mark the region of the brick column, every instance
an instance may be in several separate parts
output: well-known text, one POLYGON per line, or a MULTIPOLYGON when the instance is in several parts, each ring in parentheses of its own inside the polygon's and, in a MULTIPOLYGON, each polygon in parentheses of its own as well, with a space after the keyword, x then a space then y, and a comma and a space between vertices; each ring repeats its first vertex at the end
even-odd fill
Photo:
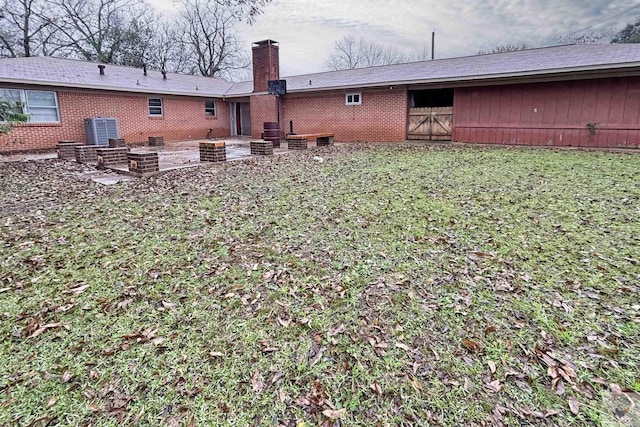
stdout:
POLYGON ((250 149, 252 155, 273 155, 273 141, 258 140, 256 141, 250 141, 250 149))
POLYGON ((148 145, 151 147, 163 147, 164 145, 164 137, 162 136, 149 136, 148 139, 148 145))
POLYGON ((224 142, 199 142, 200 162, 226 162, 226 147, 224 142))
POLYGON ((98 168, 103 169, 106 167, 118 164, 127 163, 128 159, 128 154, 131 149, 124 147, 126 148, 99 148, 96 150, 97 156, 98 168))
POLYGON ((290 139, 286 141, 288 142, 288 149, 291 150, 306 150, 308 145, 307 140, 308 139, 290 139))
POLYGON ((317 145, 318 147, 327 146, 333 146, 334 144, 334 137, 319 137, 321 138, 317 138, 317 145))
POLYGON ((122 138, 109 138, 109 147, 112 148, 119 148, 126 147, 126 144, 124 139, 122 138))
POLYGON ((57 148, 58 154, 58 158, 69 160, 76 160, 75 147, 84 145, 82 143, 73 141, 59 141, 57 148))
POLYGON ((82 145, 74 147, 76 161, 79 163, 97 163, 97 150, 98 146, 94 145, 82 145))
POLYGON ((158 153, 154 152, 137 152, 135 153, 128 153, 127 155, 129 166, 129 171, 136 176, 144 176, 159 172, 158 153))

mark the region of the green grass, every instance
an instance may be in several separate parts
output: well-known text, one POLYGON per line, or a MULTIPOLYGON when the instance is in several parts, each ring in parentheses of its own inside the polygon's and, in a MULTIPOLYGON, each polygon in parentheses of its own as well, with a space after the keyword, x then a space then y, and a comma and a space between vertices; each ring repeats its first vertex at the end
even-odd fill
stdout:
POLYGON ((636 154, 595 152, 388 145, 350 146, 172 172, 153 178, 107 187, 78 179, 83 166, 55 161, 0 164, 0 425, 241 425, 320 425, 341 409, 341 425, 441 425, 500 424, 599 425, 603 419, 602 398, 612 383, 640 393, 640 251, 640 157, 636 154), (560 396, 543 361, 545 353, 575 371, 560 396), (575 398, 581 406, 573 415, 567 401, 575 398))

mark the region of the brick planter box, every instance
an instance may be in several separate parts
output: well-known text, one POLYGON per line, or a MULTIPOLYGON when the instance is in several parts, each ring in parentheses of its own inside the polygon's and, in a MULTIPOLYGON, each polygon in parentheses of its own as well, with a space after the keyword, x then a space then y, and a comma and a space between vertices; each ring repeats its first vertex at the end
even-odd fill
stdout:
POLYGON ((97 163, 97 150, 100 146, 92 145, 83 145, 74 147, 75 154, 75 158, 78 163, 97 163))
POLYGON ((273 155, 273 141, 257 140, 255 141, 250 141, 250 150, 252 155, 273 155))
POLYGON ((149 136, 148 139, 148 145, 151 147, 163 147, 164 145, 164 137, 160 136, 149 136))
POLYGON ((83 144, 79 142, 71 141, 59 141, 57 148, 58 154, 58 158, 69 160, 76 160, 75 147, 82 146, 83 144))
POLYGON ((318 147, 329 146, 333 146, 334 144, 334 137, 332 136, 330 137, 321 137, 317 138, 317 145, 318 147))
POLYGON ((130 150, 129 148, 100 148, 96 149, 97 157, 98 168, 103 169, 106 167, 115 165, 120 164, 127 163, 128 159, 128 155, 130 150))
POLYGON ((226 147, 224 142, 199 142, 200 162, 226 162, 226 147))
POLYGON ((308 143, 306 139, 291 139, 287 141, 288 143, 288 149, 293 150, 306 150, 308 147, 308 143))
POLYGON ((144 176, 158 172, 159 170, 158 153, 154 152, 144 152, 130 153, 130 151, 127 155, 129 170, 134 176, 144 176))
POLYGON ((125 139, 121 138, 109 138, 108 143, 109 148, 121 148, 126 147, 125 139))

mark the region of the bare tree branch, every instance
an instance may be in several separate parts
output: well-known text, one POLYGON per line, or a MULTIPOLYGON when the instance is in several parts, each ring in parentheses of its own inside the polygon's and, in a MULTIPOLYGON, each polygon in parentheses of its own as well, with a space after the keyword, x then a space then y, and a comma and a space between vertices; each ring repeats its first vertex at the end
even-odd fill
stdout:
POLYGON ((216 77, 233 78, 235 71, 247 69, 251 63, 236 35, 235 25, 247 6, 236 6, 238 2, 198 0, 181 0, 182 8, 176 22, 177 27, 185 28, 181 42, 188 54, 189 72, 205 76, 216 77))
POLYGON ((394 47, 381 45, 361 38, 357 39, 352 35, 348 35, 336 41, 333 52, 327 60, 324 67, 329 70, 341 70, 402 63, 409 61, 409 57, 398 49, 394 47))
POLYGON ((477 53, 480 55, 482 55, 498 53, 504 53, 518 51, 527 49, 525 44, 519 45, 509 44, 505 44, 507 45, 501 45, 494 48, 488 51, 484 51, 482 50, 477 53))

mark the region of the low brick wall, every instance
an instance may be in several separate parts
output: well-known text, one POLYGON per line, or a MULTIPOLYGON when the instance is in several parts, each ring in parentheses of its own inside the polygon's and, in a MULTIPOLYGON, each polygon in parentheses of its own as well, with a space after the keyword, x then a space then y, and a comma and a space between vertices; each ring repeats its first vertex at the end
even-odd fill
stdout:
POLYGON ((76 161, 80 163, 97 163, 97 150, 100 146, 92 145, 82 145, 74 147, 76 161))
POLYGON ((273 155, 273 142, 271 141, 259 140, 250 141, 250 150, 252 155, 273 155))
POLYGON ((109 148, 121 148, 126 147, 125 139, 121 138, 109 138, 108 143, 109 148))
POLYGON ((288 149, 293 150, 306 150, 308 146, 308 143, 306 139, 290 139, 292 140, 287 140, 288 144, 288 149))
POLYGON ((226 162, 226 147, 224 142, 199 142, 200 162, 226 162))
POLYGON ((69 160, 76 160, 75 147, 84 145, 82 143, 73 141, 59 141, 57 146, 58 158, 69 160))
POLYGON ((164 142, 164 137, 162 136, 149 136, 148 139, 148 145, 151 147, 160 147, 165 145, 164 142))
POLYGON ((129 152, 127 155, 129 166, 129 171, 136 176, 143 176, 154 173, 159 171, 158 153, 154 152, 141 152, 133 153, 129 152))
POLYGON ((97 158, 98 168, 103 169, 106 167, 118 164, 127 163, 128 159, 128 155, 130 150, 129 148, 99 148, 96 150, 97 158))
POLYGON ((334 144, 334 137, 319 137, 321 138, 317 138, 317 145, 318 147, 327 146, 333 146, 334 144))

